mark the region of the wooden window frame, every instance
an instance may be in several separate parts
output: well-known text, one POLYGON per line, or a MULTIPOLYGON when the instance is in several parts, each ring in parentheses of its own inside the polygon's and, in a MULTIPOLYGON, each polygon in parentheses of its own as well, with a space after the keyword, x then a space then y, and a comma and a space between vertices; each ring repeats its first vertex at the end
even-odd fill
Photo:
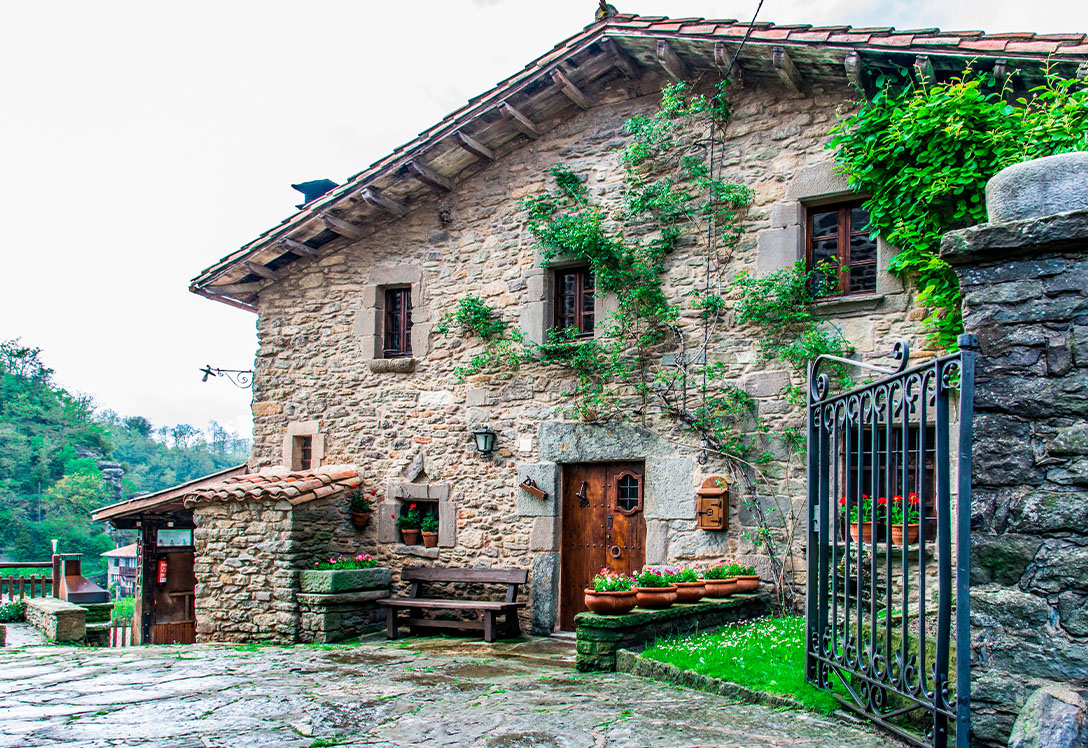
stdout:
POLYGON ((291 437, 293 442, 292 447, 292 463, 291 467, 292 471, 311 470, 315 467, 313 457, 313 446, 314 439, 313 435, 295 435, 291 437))
MULTIPOLYGON (((577 339, 593 338, 596 319, 596 310, 592 314, 592 321, 588 331, 586 328, 585 297, 587 293, 586 286, 587 278, 592 280, 592 275, 588 266, 577 266, 552 269, 552 275, 553 293, 552 298, 554 310, 553 325, 553 330, 562 330, 572 327, 578 330, 577 339), (576 279, 574 294, 565 294, 563 288, 562 275, 574 274, 576 279), (573 317, 562 314, 563 306, 563 299, 569 296, 574 296, 574 313, 573 317), (564 326, 564 319, 571 319, 571 324, 564 326)), ((592 287, 588 292, 596 303, 596 285, 593 281, 592 287)))
POLYGON ((413 356, 411 335, 413 326, 412 317, 412 298, 411 286, 392 286, 383 289, 383 325, 382 330, 383 358, 387 359, 398 358, 409 358, 413 356), (394 312, 392 301, 398 297, 401 301, 399 312, 394 312), (399 332, 390 334, 394 321, 399 332))
POLYGON ((879 247, 874 241, 874 260, 855 264, 851 262, 850 254, 853 237, 868 237, 869 231, 853 230, 851 211, 862 208, 864 200, 851 200, 820 205, 805 205, 805 252, 806 268, 811 271, 816 269, 814 265, 813 250, 815 242, 835 238, 838 248, 838 281, 833 293, 820 296, 817 298, 831 298, 837 296, 871 294, 877 292, 877 280, 875 272, 872 287, 851 291, 850 287, 851 275, 856 267, 877 266, 879 261, 879 247), (833 209, 838 212, 837 234, 832 235, 814 236, 813 222, 814 214, 831 212, 833 209))
POLYGON ((614 510, 619 513, 628 516, 633 515, 642 511, 644 503, 644 475, 635 471, 630 470, 626 470, 613 475, 612 480, 614 488, 613 495, 613 502, 614 510), (636 506, 630 509, 623 509, 619 503, 620 481, 626 477, 634 478, 637 481, 638 493, 636 506))

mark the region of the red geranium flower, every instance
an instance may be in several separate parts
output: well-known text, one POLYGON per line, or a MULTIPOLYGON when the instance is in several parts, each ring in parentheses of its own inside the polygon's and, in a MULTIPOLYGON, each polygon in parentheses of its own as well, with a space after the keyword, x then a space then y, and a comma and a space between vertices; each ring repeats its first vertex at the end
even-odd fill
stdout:
POLYGON ((412 505, 411 503, 409 509, 416 509, 417 507, 417 505, 413 503, 412 505))
POLYGON ((897 495, 893 496, 893 502, 897 503, 901 503, 902 501, 902 496, 900 495, 897 495))
POLYGON ((847 500, 846 496, 842 496, 839 501, 840 505, 845 505, 847 500))
POLYGON ((881 506, 885 506, 887 503, 887 498, 882 496, 878 498, 877 503, 881 506))
POLYGON ((916 504, 920 503, 919 497, 916 493, 912 493, 908 495, 908 500, 910 504, 916 504))

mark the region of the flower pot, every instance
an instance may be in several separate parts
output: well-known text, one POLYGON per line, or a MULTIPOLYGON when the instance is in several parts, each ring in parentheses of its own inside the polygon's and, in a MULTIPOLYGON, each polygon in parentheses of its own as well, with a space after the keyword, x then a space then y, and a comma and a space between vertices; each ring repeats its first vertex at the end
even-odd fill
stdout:
POLYGON ((402 542, 406 545, 415 545, 419 543, 420 539, 420 529, 405 529, 401 529, 402 542))
POLYGON ((362 590, 387 589, 391 583, 391 571, 387 568, 378 567, 366 569, 304 570, 300 572, 300 591, 309 594, 335 594, 362 590))
POLYGON ((736 592, 741 593, 749 593, 757 591, 759 587, 760 581, 759 575, 740 575, 736 577, 736 592))
POLYGON ((706 587, 703 581, 695 582, 678 582, 674 583, 677 588, 677 597, 676 602, 679 604, 687 604, 696 603, 706 595, 706 587))
POLYGON ((859 540, 859 523, 860 525, 860 534, 862 542, 871 543, 873 538, 872 531, 873 522, 860 522, 862 523, 850 522, 850 538, 855 541, 859 540))
POLYGON ((590 611, 600 614, 613 615, 620 615, 628 612, 636 605, 637 597, 636 590, 598 592, 590 588, 584 589, 585 597, 585 602, 590 611))
POLYGON ((737 592, 737 579, 734 577, 724 579, 707 579, 703 580, 706 588, 706 596, 712 598, 725 598, 737 592))
POLYGON ((350 512, 352 524, 358 529, 364 528, 368 523, 371 516, 372 512, 360 512, 352 511, 350 512))
POLYGON ((675 585, 670 585, 666 587, 636 587, 637 595, 637 606, 642 608, 653 609, 661 609, 669 607, 677 600, 677 589, 675 585))
MULTIPOLYGON (((917 542, 920 534, 920 523, 911 523, 907 525, 906 544, 911 545, 917 542)), ((891 528, 891 537, 893 545, 904 545, 904 533, 902 524, 893 524, 891 528)))
POLYGON ((438 532, 432 532, 422 531, 421 533, 424 547, 436 547, 438 543, 438 532))

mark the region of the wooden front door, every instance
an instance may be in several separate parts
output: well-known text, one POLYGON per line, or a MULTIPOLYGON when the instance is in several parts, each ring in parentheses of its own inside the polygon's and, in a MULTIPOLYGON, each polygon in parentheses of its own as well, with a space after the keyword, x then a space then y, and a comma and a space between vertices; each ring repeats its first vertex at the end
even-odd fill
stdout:
POLYGON ((618 462, 614 463, 582 463, 562 466, 562 521, 559 629, 574 630, 574 615, 584 610, 584 591, 593 577, 603 568, 624 574, 640 570, 645 562, 645 541, 646 529, 643 507, 644 468, 642 462, 618 462))

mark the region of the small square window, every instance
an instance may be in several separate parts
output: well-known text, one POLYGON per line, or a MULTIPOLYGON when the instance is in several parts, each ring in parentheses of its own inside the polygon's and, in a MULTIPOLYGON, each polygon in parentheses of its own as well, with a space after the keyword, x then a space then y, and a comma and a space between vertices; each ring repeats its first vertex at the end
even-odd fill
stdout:
POLYGON ((861 200, 847 203, 807 207, 806 212, 806 261, 808 269, 817 271, 813 293, 818 297, 875 292, 877 272, 877 243, 871 239, 868 213, 861 206, 861 200))
POLYGON ((403 358, 412 356, 411 330, 413 325, 412 318, 411 287, 387 288, 385 292, 384 335, 383 358, 403 358))
POLYGON ((588 267, 558 269, 553 271, 553 281, 555 314, 554 327, 559 330, 573 329, 576 337, 592 337, 595 323, 595 288, 594 279, 588 267))
POLYGON ((305 470, 309 470, 313 468, 313 436, 293 436, 292 463, 291 469, 295 471, 305 470))

